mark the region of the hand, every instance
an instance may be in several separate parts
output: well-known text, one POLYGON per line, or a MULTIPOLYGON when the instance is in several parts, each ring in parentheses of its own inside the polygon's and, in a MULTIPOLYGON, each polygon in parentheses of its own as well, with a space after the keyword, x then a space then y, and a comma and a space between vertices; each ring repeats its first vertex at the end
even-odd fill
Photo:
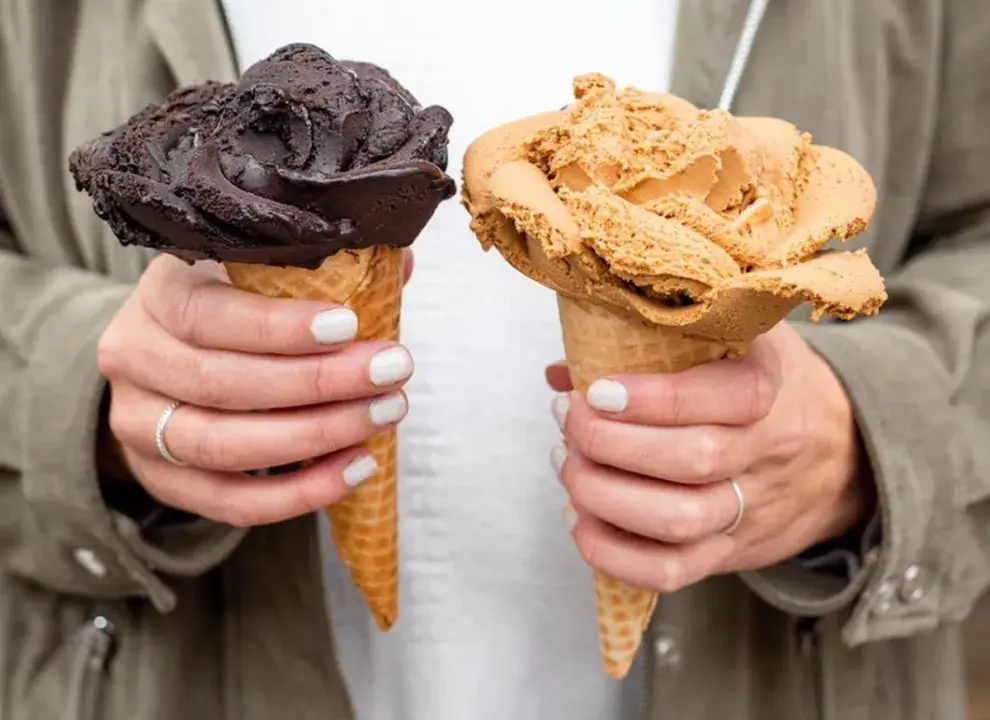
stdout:
MULTIPOLYGON (((559 395, 553 407, 566 441, 552 452, 552 461, 573 503, 566 510, 580 554, 597 570, 631 585, 671 593, 713 575, 764 568, 794 556, 823 541, 836 538, 863 522, 872 509, 872 481, 860 471, 859 437, 848 398, 831 369, 788 324, 782 324, 755 341, 744 358, 717 361, 672 375, 619 375, 592 383, 586 400, 575 393, 559 395), (746 501, 742 522, 729 536, 723 532, 735 521, 739 506, 731 480, 738 482, 746 501)), ((565 365, 548 367, 547 380, 558 392, 572 389, 565 365)))
MULTIPOLYGON (((240 527, 277 522, 332 505, 378 472, 374 459, 357 445, 397 424, 406 414, 407 402, 401 388, 414 371, 408 350, 389 342, 354 342, 358 318, 347 308, 309 301, 268 298, 234 289, 217 263, 190 265, 165 254, 151 262, 134 293, 105 331, 99 346, 99 367, 110 385, 109 428, 131 473, 160 503, 206 518, 240 527), (184 466, 169 463, 159 454, 155 441, 157 419, 173 400, 183 403, 166 427, 166 447, 184 466), (243 473, 315 459, 313 464, 295 472, 274 477, 252 477, 243 473)), ((412 269, 410 254, 406 278, 412 269)))

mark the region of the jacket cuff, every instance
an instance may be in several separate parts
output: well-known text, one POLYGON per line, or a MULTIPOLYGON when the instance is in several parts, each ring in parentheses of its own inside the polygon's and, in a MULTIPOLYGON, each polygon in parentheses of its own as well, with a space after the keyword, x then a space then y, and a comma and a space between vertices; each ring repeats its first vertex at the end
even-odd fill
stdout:
POLYGON ((821 617, 847 608, 857 600, 876 568, 879 552, 881 519, 878 513, 856 536, 844 538, 842 542, 816 547, 797 557, 759 571, 740 573, 741 580, 758 596, 781 611, 799 617, 821 617))
POLYGON ((978 442, 951 407, 952 381, 934 350, 916 333, 894 321, 880 318, 842 323, 795 323, 796 329, 831 366, 849 394, 872 469, 876 487, 881 538, 878 547, 865 550, 862 565, 846 578, 814 572, 793 562, 742 577, 752 590, 779 609, 798 615, 822 615, 851 607, 843 628, 843 640, 852 647, 865 642, 903 637, 932 629, 941 622, 963 620, 982 591, 990 567, 965 509, 984 492, 970 476, 971 455, 967 442, 978 442))
POLYGON ((108 282, 103 286, 80 293, 37 321, 21 398, 22 488, 27 505, 23 522, 25 540, 8 560, 10 569, 60 592, 95 597, 146 596, 161 613, 172 610, 176 599, 164 575, 197 575, 220 563, 237 545, 246 531, 199 520, 186 525, 142 531, 134 519, 107 507, 103 499, 96 466, 97 426, 106 383, 96 368, 97 346, 102 333, 133 288, 108 282))

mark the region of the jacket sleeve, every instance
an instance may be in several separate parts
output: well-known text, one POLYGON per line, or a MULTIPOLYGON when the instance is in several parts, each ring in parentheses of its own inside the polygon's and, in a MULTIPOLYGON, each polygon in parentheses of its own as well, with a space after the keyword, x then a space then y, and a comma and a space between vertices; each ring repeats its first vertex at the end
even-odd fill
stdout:
POLYGON ((879 503, 879 535, 875 548, 865 548, 847 573, 828 574, 794 562, 742 576, 752 590, 783 611, 813 617, 845 609, 844 640, 851 645, 927 631, 942 622, 963 620, 990 580, 990 173, 986 167, 990 154, 990 57, 984 42, 990 30, 990 13, 958 0, 945 2, 945 63, 938 122, 927 186, 909 256, 899 271, 888 279, 889 300, 879 316, 847 323, 801 324, 798 330, 831 365, 850 394, 874 475, 879 503))
POLYGON ((199 575, 221 562, 236 547, 245 532, 197 519, 173 526, 141 527, 133 518, 106 506, 96 468, 97 423, 106 386, 95 365, 98 337, 130 293, 131 287, 94 273, 67 267, 51 267, 18 253, 15 236, 0 212, 0 568, 58 592, 93 597, 147 597, 163 613, 175 604, 167 577, 199 575))

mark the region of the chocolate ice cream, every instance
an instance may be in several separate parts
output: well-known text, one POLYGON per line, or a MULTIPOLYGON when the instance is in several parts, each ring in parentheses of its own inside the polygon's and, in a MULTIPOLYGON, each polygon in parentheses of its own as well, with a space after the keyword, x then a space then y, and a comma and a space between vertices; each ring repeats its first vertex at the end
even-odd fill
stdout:
POLYGON ((338 61, 317 47, 297 44, 285 47, 248 69, 237 84, 210 83, 176 91, 160 106, 149 106, 116 130, 104 134, 71 153, 70 168, 78 187, 92 195, 95 209, 124 244, 136 244, 167 252, 189 261, 207 259, 314 269, 335 252, 382 246, 410 246, 441 202, 455 194, 455 182, 445 174, 451 114, 438 105, 425 108, 385 70, 368 63, 338 61))

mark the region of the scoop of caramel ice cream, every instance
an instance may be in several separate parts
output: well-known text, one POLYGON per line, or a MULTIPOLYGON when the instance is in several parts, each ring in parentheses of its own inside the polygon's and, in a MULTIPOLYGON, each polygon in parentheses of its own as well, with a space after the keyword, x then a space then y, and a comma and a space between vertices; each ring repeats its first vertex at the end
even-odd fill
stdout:
POLYGON ((677 329, 683 335, 717 341, 729 350, 740 349, 778 322, 799 303, 811 302, 816 318, 826 313, 845 318, 877 312, 885 297, 883 281, 864 252, 829 252, 823 248, 833 237, 844 241, 865 229, 875 209, 876 190, 868 174, 854 159, 835 149, 814 145, 810 136, 780 119, 735 117, 724 111, 704 111, 675 96, 617 89, 611 80, 595 73, 575 79, 575 102, 564 110, 531 117, 489 131, 470 146, 465 157, 463 196, 476 235, 486 249, 494 247, 519 271, 566 296, 583 299, 649 323, 677 329))

